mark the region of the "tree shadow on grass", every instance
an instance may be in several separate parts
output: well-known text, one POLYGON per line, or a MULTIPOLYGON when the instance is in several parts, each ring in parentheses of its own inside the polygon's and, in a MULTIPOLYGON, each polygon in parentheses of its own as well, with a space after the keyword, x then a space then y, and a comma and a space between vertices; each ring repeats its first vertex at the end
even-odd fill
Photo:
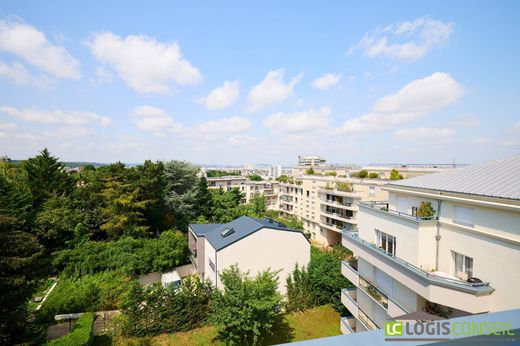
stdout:
POLYGON ((282 314, 277 320, 274 324, 273 329, 272 328, 273 334, 264 336, 259 342, 259 345, 265 346, 269 345, 273 345, 291 342, 294 337, 294 330, 282 314))

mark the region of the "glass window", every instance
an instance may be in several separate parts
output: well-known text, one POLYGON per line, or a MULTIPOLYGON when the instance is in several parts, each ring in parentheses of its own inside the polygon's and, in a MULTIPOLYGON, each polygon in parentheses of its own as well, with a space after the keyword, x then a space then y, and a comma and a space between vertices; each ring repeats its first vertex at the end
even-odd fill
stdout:
POLYGON ((461 275, 458 273, 465 273, 467 274, 467 278, 471 278, 473 275, 473 260, 472 258, 456 252, 452 251, 454 263, 454 272, 453 274, 458 277, 461 275))
POLYGON ((215 266, 213 262, 212 263, 211 259, 208 258, 208 261, 209 265, 213 272, 215 272, 215 266))
POLYGON ((394 256, 396 255, 396 237, 385 233, 378 230, 376 230, 377 240, 377 245, 385 251, 390 254, 394 256))

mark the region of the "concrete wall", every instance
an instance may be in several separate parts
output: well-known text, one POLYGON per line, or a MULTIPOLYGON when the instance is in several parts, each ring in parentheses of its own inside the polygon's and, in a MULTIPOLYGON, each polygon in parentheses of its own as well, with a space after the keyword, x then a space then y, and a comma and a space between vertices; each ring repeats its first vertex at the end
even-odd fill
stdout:
MULTIPOLYGON (((310 260, 310 244, 301 233, 276 230, 274 229, 264 228, 223 249, 218 252, 217 267, 219 272, 234 264, 238 264, 241 271, 250 271, 251 276, 257 273, 268 269, 277 270, 282 270, 279 274, 279 291, 284 294, 286 291, 286 281, 287 277, 292 271, 297 263, 300 266, 307 266, 310 260)), ((218 287, 222 288, 220 281, 218 287)))
POLYGON ((211 268, 209 264, 210 259, 216 266, 215 270, 218 270, 217 253, 210 243, 204 238, 205 255, 204 260, 204 279, 209 280, 214 285, 218 287, 217 282, 217 273, 211 268))

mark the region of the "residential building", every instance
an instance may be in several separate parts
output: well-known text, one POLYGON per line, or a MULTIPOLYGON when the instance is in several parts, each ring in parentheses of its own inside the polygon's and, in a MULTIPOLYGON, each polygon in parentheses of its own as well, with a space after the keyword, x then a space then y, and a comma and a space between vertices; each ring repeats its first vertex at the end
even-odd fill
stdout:
POLYGON ((398 181, 393 181, 381 189, 388 191, 388 200, 360 202, 357 228, 344 229, 342 244, 352 251, 357 258, 342 263, 342 273, 357 287, 343 290, 341 296, 342 301, 353 316, 342 319, 342 329, 346 333, 382 328, 386 320, 408 313, 423 311, 437 315, 453 317, 519 308, 520 302, 516 290, 520 285, 520 156, 398 181))
POLYGON ((236 188, 245 195, 241 203, 249 203, 255 195, 263 195, 265 199, 267 209, 278 209, 278 204, 279 182, 275 181, 253 181, 241 176, 225 176, 223 177, 217 177, 207 178, 209 189, 217 189, 221 188, 226 191, 230 191, 234 188, 236 188))
POLYGON ((298 165, 301 166, 317 166, 325 163, 326 161, 323 157, 316 155, 305 155, 303 156, 298 156, 298 165))
POLYGON ((370 173, 378 173, 381 179, 389 179, 392 170, 397 170, 405 179, 423 175, 428 174, 436 173, 457 168, 463 167, 468 165, 458 164, 370 164, 370 165, 361 167, 359 170, 366 170, 370 173))
POLYGON ((275 179, 281 176, 282 174, 282 166, 278 165, 274 166, 270 166, 269 169, 269 176, 271 179, 275 179))
POLYGON ((223 270, 235 264, 239 265, 240 270, 244 272, 250 271, 251 276, 268 269, 279 270, 279 290, 283 295, 286 291, 286 279, 293 270, 296 264, 300 266, 307 266, 310 260, 310 243, 302 232, 289 228, 282 224, 270 219, 259 219, 243 216, 225 224, 189 224, 189 247, 192 254, 191 258, 199 276, 203 279, 211 281, 217 288, 222 289, 222 284, 219 275, 223 270))
POLYGON ((380 189, 387 182, 377 179, 349 179, 330 176, 307 175, 292 180, 292 182, 280 183, 279 200, 279 208, 281 215, 287 217, 293 215, 302 219, 305 231, 310 232, 312 241, 325 245, 333 245, 341 242, 341 235, 344 228, 356 227, 358 220, 357 215, 361 201, 379 200, 387 198, 387 192, 380 189))

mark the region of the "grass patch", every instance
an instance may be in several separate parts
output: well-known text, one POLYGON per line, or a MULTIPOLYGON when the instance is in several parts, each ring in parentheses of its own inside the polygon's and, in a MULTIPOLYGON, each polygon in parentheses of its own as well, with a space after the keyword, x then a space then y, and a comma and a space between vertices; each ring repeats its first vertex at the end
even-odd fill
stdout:
MULTIPOLYGON (((338 335, 341 334, 339 327, 339 315, 330 305, 325 305, 319 307, 296 313, 286 314, 276 327, 273 335, 265 339, 262 344, 267 345, 299 341, 338 335)), ((182 332, 171 334, 164 334, 153 337, 129 337, 117 336, 108 341, 108 336, 102 336, 94 338, 94 345, 171 345, 182 346, 223 345, 225 344, 215 339, 217 335, 216 329, 210 325, 187 332, 182 332)))

